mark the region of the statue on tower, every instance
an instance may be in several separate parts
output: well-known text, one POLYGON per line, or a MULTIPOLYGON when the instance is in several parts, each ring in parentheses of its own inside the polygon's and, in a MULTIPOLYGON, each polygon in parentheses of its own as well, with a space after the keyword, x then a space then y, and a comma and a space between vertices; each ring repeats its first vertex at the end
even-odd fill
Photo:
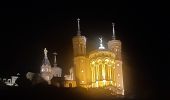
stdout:
POLYGON ((100 42, 101 45, 102 43, 102 38, 103 37, 99 38, 100 42))
POLYGON ((48 52, 46 48, 45 47, 44 52, 45 57, 47 57, 47 52, 48 52))
POLYGON ((99 49, 105 49, 105 48, 102 43, 103 43, 102 37, 98 39, 100 40, 100 45, 99 49))

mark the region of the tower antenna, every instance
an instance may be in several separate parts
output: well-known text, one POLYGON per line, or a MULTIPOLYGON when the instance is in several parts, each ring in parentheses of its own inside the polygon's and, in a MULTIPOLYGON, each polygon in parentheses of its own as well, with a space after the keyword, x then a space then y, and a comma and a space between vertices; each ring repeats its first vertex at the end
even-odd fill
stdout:
POLYGON ((77 19, 78 23, 78 28, 77 35, 80 36, 81 35, 80 26, 80 19, 79 18, 77 19))
POLYGON ((58 66, 57 65, 56 59, 56 55, 59 55, 55 52, 53 53, 54 55, 54 67, 58 66))
POLYGON ((112 23, 113 29, 113 34, 112 39, 115 40, 116 39, 114 27, 114 25, 116 24, 112 23))
POLYGON ((48 52, 46 48, 44 48, 44 53, 46 59, 47 57, 47 52, 48 52))

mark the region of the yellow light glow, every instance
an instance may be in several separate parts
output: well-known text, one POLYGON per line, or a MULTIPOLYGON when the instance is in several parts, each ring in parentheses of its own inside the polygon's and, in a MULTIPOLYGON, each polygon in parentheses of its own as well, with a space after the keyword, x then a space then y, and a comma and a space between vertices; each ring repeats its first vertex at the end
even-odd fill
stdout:
POLYGON ((96 87, 98 87, 98 81, 96 81, 96 87))
MULTIPOLYGON (((105 68, 102 68, 102 76, 105 80, 105 76, 106 72, 105 74, 105 68)), ((105 66, 104 65, 104 67, 105 67, 105 66)))
POLYGON ((83 70, 80 72, 85 72, 83 70))
POLYGON ((118 74, 118 78, 120 75, 121 74, 118 74))
POLYGON ((93 62, 92 60, 92 64, 95 64, 94 60, 93 62))
POLYGON ((103 80, 103 85, 106 85, 106 80, 103 80))
POLYGON ((99 59, 98 62, 99 63, 103 60, 99 59))
POLYGON ((81 82, 84 83, 84 81, 81 82))
POLYGON ((111 81, 111 85, 113 85, 113 81, 111 81))
POLYGON ((119 64, 116 65, 119 66, 119 64))
POLYGON ((109 60, 107 59, 104 61, 109 62, 109 60))
POLYGON ((120 83, 118 86, 120 87, 120 83))

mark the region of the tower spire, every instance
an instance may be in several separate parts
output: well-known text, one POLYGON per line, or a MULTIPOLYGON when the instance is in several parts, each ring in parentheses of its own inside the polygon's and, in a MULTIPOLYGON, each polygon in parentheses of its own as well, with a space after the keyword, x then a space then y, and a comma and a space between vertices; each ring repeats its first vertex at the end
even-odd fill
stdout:
POLYGON ((113 29, 113 34, 112 39, 115 40, 116 39, 114 27, 114 23, 112 23, 113 29))
POLYGON ((43 64, 46 65, 50 65, 50 63, 48 59, 47 52, 48 52, 46 48, 44 48, 44 57, 43 64))
POLYGON ((77 19, 78 23, 78 28, 77 35, 80 36, 81 34, 79 21, 81 20, 79 18, 77 19))
POLYGON ((46 48, 44 48, 44 55, 46 59, 47 57, 47 52, 48 52, 46 48))
POLYGON ((56 58, 57 53, 56 52, 52 53, 54 54, 54 67, 58 66, 57 65, 56 58))

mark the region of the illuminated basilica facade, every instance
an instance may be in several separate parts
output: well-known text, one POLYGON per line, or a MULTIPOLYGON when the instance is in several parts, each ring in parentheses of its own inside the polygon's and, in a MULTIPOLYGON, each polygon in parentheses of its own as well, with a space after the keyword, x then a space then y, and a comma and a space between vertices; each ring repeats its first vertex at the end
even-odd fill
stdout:
MULTIPOLYGON (((95 50, 90 52, 87 55, 86 50, 86 37, 81 35, 79 20, 81 19, 78 19, 78 28, 77 35, 72 38, 73 48, 73 55, 74 53, 73 61, 73 65, 74 65, 70 70, 70 74, 64 76, 65 80, 64 83, 64 87, 73 87, 80 86, 86 88, 108 88, 112 90, 117 94, 124 95, 123 75, 122 68, 121 46, 121 41, 116 39, 114 29, 114 23, 113 26, 113 33, 112 40, 108 41, 106 49, 102 43, 103 43, 102 38, 98 38, 100 39, 100 43, 99 48, 95 50)), ((44 59, 42 67, 41 65, 41 69, 40 73, 42 78, 50 83, 51 79, 54 77, 61 77, 61 69, 57 67, 56 66, 56 58, 55 56, 54 62, 54 66, 52 69, 47 56, 47 51, 48 50, 44 49, 44 59)))
POLYGON ((98 38, 100 39, 100 44, 99 48, 95 50, 90 52, 87 55, 86 50, 86 37, 81 35, 80 27, 79 22, 79 18, 78 20, 78 28, 77 35, 73 37, 72 41, 73 43, 73 50, 74 56, 73 60, 75 73, 74 72, 75 76, 76 85, 79 86, 87 88, 98 88, 111 87, 115 89, 116 94, 124 95, 123 75, 122 68, 121 48, 121 42, 120 40, 116 40, 114 29, 114 23, 113 26, 113 33, 112 40, 108 41, 108 46, 109 47, 105 48, 102 43, 102 38, 98 38))

